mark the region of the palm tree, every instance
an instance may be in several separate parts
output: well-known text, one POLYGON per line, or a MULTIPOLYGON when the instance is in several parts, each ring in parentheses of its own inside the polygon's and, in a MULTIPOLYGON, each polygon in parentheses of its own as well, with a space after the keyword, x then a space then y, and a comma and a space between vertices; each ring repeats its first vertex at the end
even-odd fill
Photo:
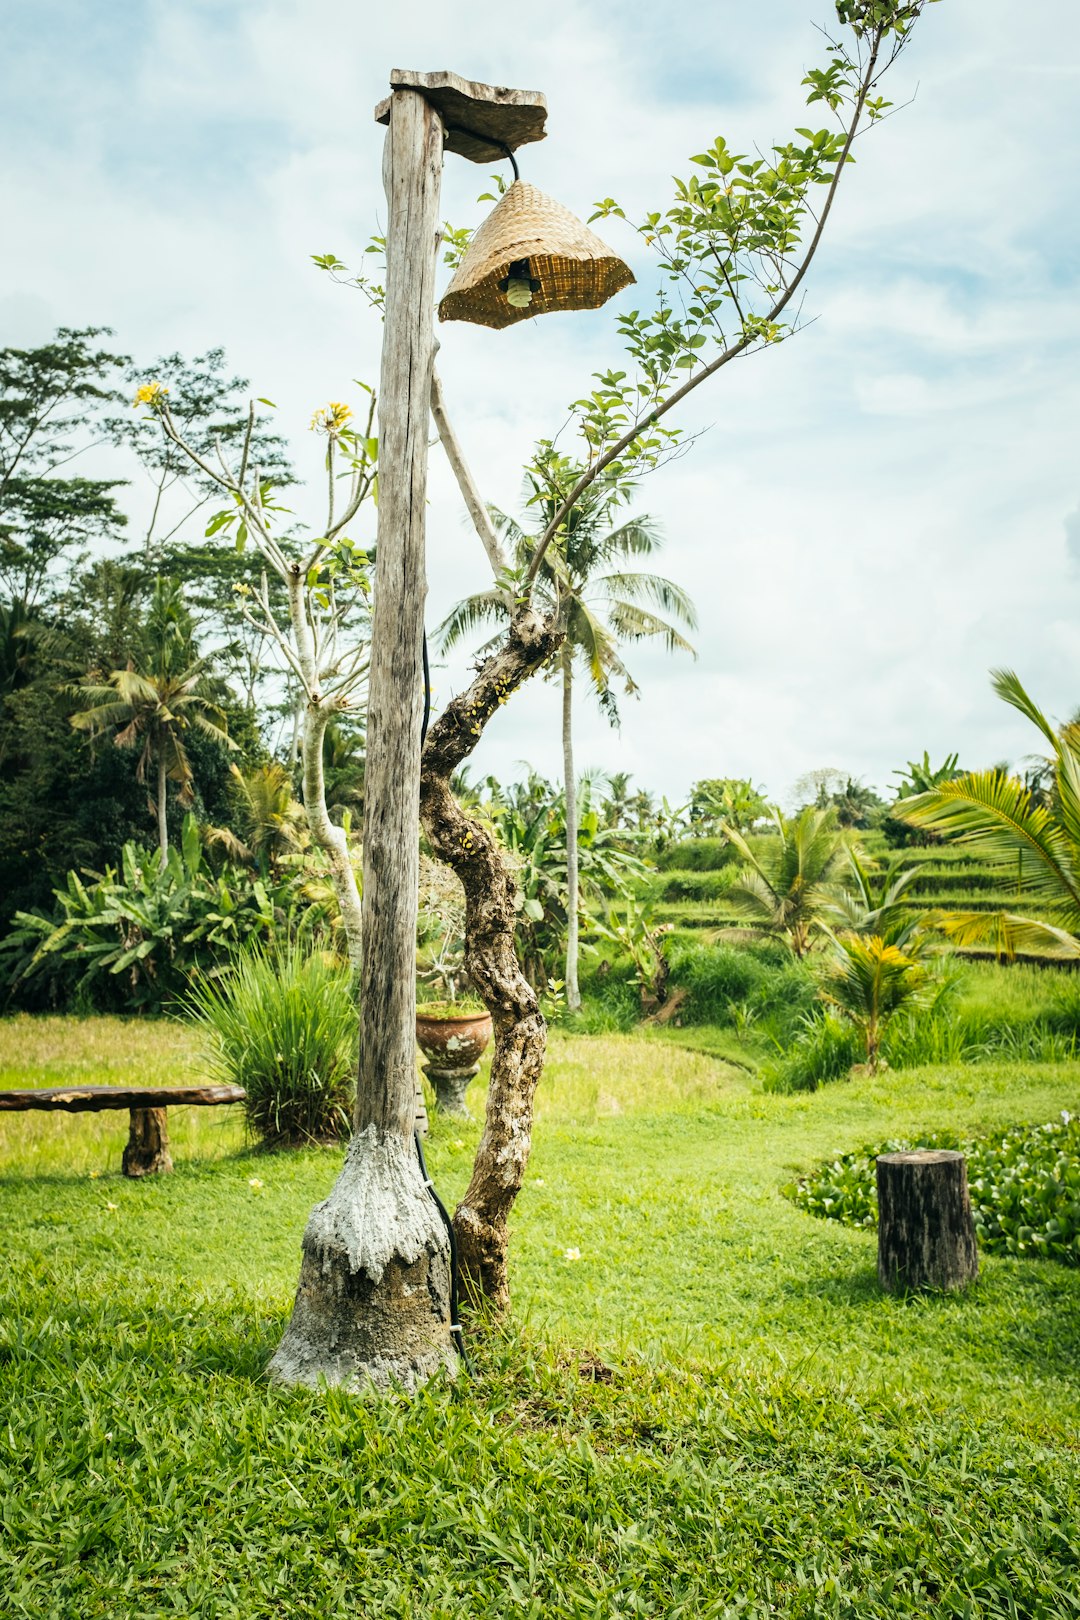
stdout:
POLYGON ((811 947, 813 935, 828 904, 834 900, 834 881, 841 858, 849 846, 844 831, 839 827, 835 810, 808 806, 791 819, 776 811, 772 814, 777 834, 764 841, 756 854, 742 834, 727 825, 723 832, 745 861, 740 876, 724 896, 727 901, 761 929, 784 938, 796 956, 802 958, 811 947))
MULTIPOLYGON (((620 679, 628 695, 638 690, 620 652, 620 643, 659 639, 669 651, 695 651, 677 626, 696 627, 696 612, 688 594, 671 580, 624 566, 633 558, 653 555, 662 544, 658 527, 647 515, 631 516, 612 528, 612 518, 631 491, 614 476, 600 477, 571 513, 543 559, 533 598, 539 610, 555 613, 565 636, 552 671, 562 685, 562 734, 567 850, 567 898, 566 999, 569 1010, 579 1010, 579 880, 577 787, 574 764, 572 718, 575 668, 581 668, 603 712, 614 726, 620 723, 612 682, 620 679)), ((512 570, 524 572, 532 558, 538 532, 543 533, 581 469, 554 455, 547 464, 550 483, 527 479, 525 494, 531 533, 506 514, 492 508, 492 520, 510 555, 512 570)), ((440 649, 448 651, 481 624, 509 622, 512 594, 497 588, 461 601, 438 629, 440 649)))
POLYGON ((864 1043, 867 1069, 874 1074, 879 1064, 881 1039, 889 1022, 897 1012, 915 1007, 925 1000, 930 983, 929 972, 915 953, 888 942, 879 935, 848 934, 841 937, 830 935, 836 953, 823 979, 820 994, 854 1024, 864 1043))
POLYGON ((302 847, 304 836, 303 806, 294 798, 291 774, 277 761, 272 761, 243 771, 234 764, 229 765, 232 778, 230 796, 237 830, 225 827, 208 827, 203 831, 208 845, 219 848, 231 859, 252 863, 264 877, 286 857, 302 847))
POLYGON ((991 673, 995 693, 1035 724, 1051 747, 1049 800, 1023 781, 1001 769, 965 773, 897 803, 892 814, 919 829, 957 838, 1014 878, 1018 894, 1028 895, 1045 909, 1044 921, 1006 912, 952 912, 938 919, 943 929, 959 946, 990 945, 1009 960, 1021 951, 1072 959, 1080 958, 1080 723, 1076 718, 1057 730, 1030 698, 1015 673, 999 669, 991 673))
POLYGON ((102 682, 84 681, 77 690, 88 706, 71 717, 71 725, 95 737, 112 731, 115 746, 140 749, 135 778, 144 783, 152 769, 156 771, 157 793, 152 809, 156 816, 162 869, 166 864, 168 849, 166 798, 168 780, 178 783, 180 804, 192 803, 194 778, 183 735, 193 725, 226 747, 235 746, 228 736, 223 712, 211 697, 207 660, 196 656, 191 637, 191 620, 183 607, 178 581, 160 580, 156 583, 148 623, 148 653, 143 671, 131 659, 125 669, 113 669, 102 682))

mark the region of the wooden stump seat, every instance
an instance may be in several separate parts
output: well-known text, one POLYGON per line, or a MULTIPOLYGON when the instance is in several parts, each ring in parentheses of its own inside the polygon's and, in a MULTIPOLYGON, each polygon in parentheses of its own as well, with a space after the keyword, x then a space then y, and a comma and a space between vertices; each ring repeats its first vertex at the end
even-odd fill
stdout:
POLYGON ((163 1088, 135 1088, 115 1086, 89 1086, 0 1092, 0 1111, 52 1111, 81 1112, 128 1108, 130 1120, 129 1138, 123 1154, 122 1169, 124 1175, 134 1178, 171 1171, 173 1167, 169 1149, 167 1122, 167 1106, 214 1106, 243 1101, 246 1095, 243 1088, 229 1084, 163 1088))
POLYGON ((979 1274, 976 1236, 967 1182, 965 1155, 957 1151, 922 1149, 881 1155, 877 1157, 878 1223, 878 1271, 881 1287, 892 1294, 923 1289, 946 1292, 965 1288, 979 1274))

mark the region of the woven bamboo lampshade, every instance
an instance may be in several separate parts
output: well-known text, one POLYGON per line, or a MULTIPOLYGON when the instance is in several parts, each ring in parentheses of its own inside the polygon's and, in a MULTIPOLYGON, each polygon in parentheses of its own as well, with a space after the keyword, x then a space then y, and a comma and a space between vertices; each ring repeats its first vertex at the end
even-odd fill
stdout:
POLYGON ((516 179, 474 235, 439 307, 439 320, 462 320, 497 328, 550 311, 597 308, 636 279, 627 265, 564 206, 531 185, 516 179))

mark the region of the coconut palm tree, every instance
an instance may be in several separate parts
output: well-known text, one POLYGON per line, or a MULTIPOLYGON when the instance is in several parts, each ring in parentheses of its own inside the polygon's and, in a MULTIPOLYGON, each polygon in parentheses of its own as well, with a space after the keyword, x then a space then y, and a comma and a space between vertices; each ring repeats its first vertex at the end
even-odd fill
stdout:
POLYGON ((1000 669, 991 673, 995 693, 1032 722, 1051 746, 1049 795, 1001 769, 964 773, 896 804, 893 815, 916 828, 956 839, 976 849, 982 858, 1012 876, 1017 892, 1039 903, 1045 914, 1042 921, 1008 912, 953 912, 938 918, 946 934, 961 946, 988 945, 1007 959, 1022 951, 1072 959, 1080 958, 1080 722, 1075 718, 1057 730, 1026 692, 1015 672, 1000 669))
POLYGON ((288 856, 302 847, 305 834, 303 806, 294 798, 292 776, 279 761, 272 761, 244 770, 231 763, 230 799, 236 828, 206 826, 204 836, 207 845, 221 851, 230 859, 249 863, 257 868, 264 878, 288 856))
POLYGON ((879 1064, 881 1039, 895 1013, 913 1009, 925 1000, 933 984, 928 969, 912 951, 888 942, 879 935, 851 934, 839 937, 829 934, 835 950, 821 983, 820 997, 835 1007, 857 1028, 864 1044, 867 1069, 874 1074, 879 1064))
POLYGON ((761 930, 784 938, 796 956, 802 958, 809 950, 825 909, 835 899, 835 878, 849 844, 833 810, 808 806, 792 819, 775 810, 772 816, 777 835, 762 840, 757 853, 734 827, 725 826, 724 835, 742 856, 744 864, 737 881, 726 891, 725 900, 761 930))
POLYGON ((168 844, 166 809, 167 781, 176 782, 181 805, 192 803, 194 778, 183 735, 193 725, 224 746, 233 747, 221 709, 211 696, 207 659, 196 657, 191 637, 191 622, 182 603, 178 581, 160 580, 156 583, 148 623, 147 653, 142 670, 131 659, 125 669, 113 669, 101 682, 85 681, 76 690, 88 706, 70 717, 72 726, 94 737, 111 732, 116 747, 139 749, 136 779, 144 783, 153 770, 156 775, 157 796, 151 807, 156 817, 162 869, 167 862, 168 844))
MULTIPOLYGON (((581 1007, 578 978, 579 918, 578 805, 573 746, 573 691, 576 672, 580 670, 610 723, 620 723, 613 683, 621 680, 626 694, 636 694, 638 689, 620 653, 624 643, 658 639, 669 651, 695 652, 678 627, 695 628, 697 614, 687 593, 667 578, 626 567, 634 558, 651 556, 662 545, 658 526, 645 514, 613 523, 619 507, 632 493, 615 477, 600 478, 575 508, 543 558, 533 598, 540 611, 555 612, 566 635, 551 671, 562 687, 562 735, 567 847, 567 896, 566 1001, 570 1011, 581 1007)), ((554 455, 547 464, 549 482, 526 481, 527 529, 499 509, 491 509, 492 521, 510 557, 514 573, 527 570, 537 539, 558 511, 564 490, 573 486, 580 469, 554 455)), ((507 623, 512 605, 511 591, 496 588, 465 599, 452 610, 437 632, 439 648, 447 652, 482 625, 507 623)))

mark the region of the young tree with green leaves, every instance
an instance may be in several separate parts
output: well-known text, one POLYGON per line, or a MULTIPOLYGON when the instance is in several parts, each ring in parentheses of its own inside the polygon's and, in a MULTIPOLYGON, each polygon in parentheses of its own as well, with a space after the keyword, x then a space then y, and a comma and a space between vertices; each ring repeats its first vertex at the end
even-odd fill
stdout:
MULTIPOLYGON (((645 514, 617 520, 619 508, 632 492, 606 477, 596 481, 569 515, 556 545, 549 550, 536 581, 533 600, 558 626, 563 636, 553 669, 562 689, 562 742, 566 827, 567 912, 565 978, 567 1007, 579 1011, 580 904, 578 788, 573 749, 573 687, 576 668, 581 670, 602 711, 614 725, 620 721, 612 682, 619 680, 628 695, 639 691, 621 653, 621 643, 660 640, 668 651, 694 651, 677 626, 695 627, 696 613, 688 595, 671 580, 630 566, 635 559, 652 556, 661 544, 658 526, 645 514)), ((440 648, 450 650, 482 624, 509 622, 514 610, 512 594, 499 586, 461 601, 438 629, 440 648)), ((531 564, 536 537, 506 514, 492 508, 492 522, 514 570, 523 575, 531 564)), ((546 525, 554 506, 549 483, 532 474, 526 481, 526 512, 533 528, 546 525)), ((544 463, 555 481, 577 474, 553 453, 544 463)))
POLYGON ((834 897, 835 881, 849 844, 833 810, 819 810, 810 805, 791 819, 776 810, 772 816, 776 835, 762 840, 757 852, 734 827, 725 827, 724 835, 742 857, 744 865, 736 882, 726 891, 725 900, 758 929, 784 939, 798 959, 804 957, 811 948, 827 907, 834 897))
POLYGON ((857 1029, 864 1045, 866 1066, 870 1073, 876 1072, 880 1062, 881 1041, 890 1022, 898 1012, 914 1010, 925 998, 933 982, 926 966, 913 951, 888 942, 879 935, 851 934, 830 936, 834 952, 823 974, 820 993, 823 1000, 837 1008, 857 1029))
POLYGON ((156 380, 139 387, 137 397, 170 445, 231 503, 210 520, 206 533, 230 538, 241 553, 250 542, 261 563, 259 584, 237 583, 234 594, 242 619, 273 645, 300 692, 302 704, 301 751, 304 808, 314 840, 327 856, 353 968, 359 971, 361 960, 361 902, 346 830, 332 820, 327 807, 324 740, 330 721, 358 707, 368 675, 369 581, 367 552, 346 533, 377 489, 377 440, 373 435, 375 396, 370 394, 365 428, 357 432, 349 405, 335 401, 314 413, 311 428, 326 439, 327 510, 325 522, 317 538, 302 543, 282 531, 289 511, 278 501, 275 478, 265 476, 256 458, 258 422, 253 404, 232 462, 217 442, 211 459, 186 437, 166 387, 156 380), (285 590, 288 616, 281 613, 270 591, 271 576, 285 590))

